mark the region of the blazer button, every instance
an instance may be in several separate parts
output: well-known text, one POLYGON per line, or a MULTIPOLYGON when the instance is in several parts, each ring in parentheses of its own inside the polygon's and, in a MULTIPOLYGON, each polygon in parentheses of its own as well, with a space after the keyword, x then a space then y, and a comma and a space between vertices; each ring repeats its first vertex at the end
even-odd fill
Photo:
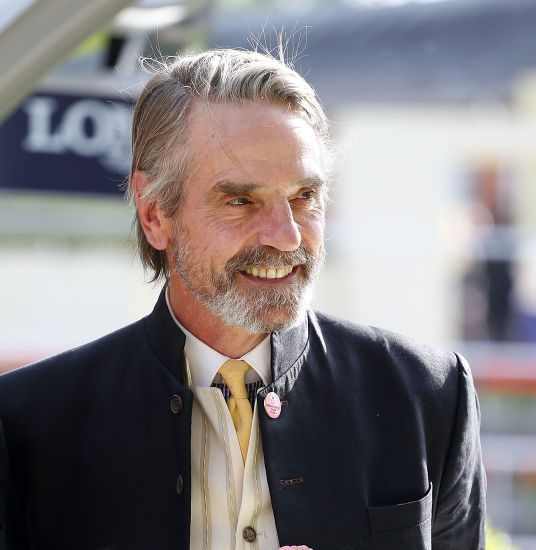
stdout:
POLYGON ((183 495, 184 489, 184 484, 183 477, 180 473, 178 477, 177 476, 176 490, 178 495, 181 496, 183 495))
POLYGON ((170 408, 173 414, 180 414, 182 411, 183 407, 183 403, 182 398, 178 395, 174 395, 171 397, 170 404, 170 408))
POLYGON ((251 543, 255 541, 257 536, 256 532, 254 528, 250 526, 248 526, 243 529, 243 537, 245 541, 251 543))

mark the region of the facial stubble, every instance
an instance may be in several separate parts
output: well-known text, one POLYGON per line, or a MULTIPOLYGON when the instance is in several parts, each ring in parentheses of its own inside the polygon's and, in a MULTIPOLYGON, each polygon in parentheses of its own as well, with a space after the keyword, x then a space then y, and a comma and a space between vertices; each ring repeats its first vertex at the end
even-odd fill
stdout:
POLYGON ((231 258, 223 267, 202 265, 201 261, 196 261, 192 244, 192 239, 182 227, 177 226, 172 245, 175 268, 190 292, 217 317, 230 326, 243 328, 252 334, 268 333, 274 331, 287 330, 297 325, 304 317, 312 298, 312 290, 324 261, 325 254, 323 246, 316 255, 303 245, 293 251, 282 251, 269 246, 264 246, 241 251, 231 258), (284 266, 298 266, 288 282, 282 282, 261 287, 239 285, 236 277, 248 267, 278 268, 284 266))

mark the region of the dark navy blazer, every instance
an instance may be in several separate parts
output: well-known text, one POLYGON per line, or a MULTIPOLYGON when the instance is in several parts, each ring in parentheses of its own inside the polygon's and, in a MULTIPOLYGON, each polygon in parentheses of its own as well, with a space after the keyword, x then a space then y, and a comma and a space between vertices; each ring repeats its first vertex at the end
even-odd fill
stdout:
MULTIPOLYGON (((362 327, 324 315, 309 313, 307 320, 297 328, 271 335, 273 383, 258 394, 260 423, 267 475, 280 545, 304 544, 316 550, 484 550, 485 480, 480 456, 478 403, 467 364, 461 356, 427 347, 375 328, 362 327), (274 390, 285 405, 277 420, 264 414, 263 397, 274 390)), ((184 335, 170 317, 163 293, 152 313, 144 319, 92 343, 7 374, 0 377, 0 535, 0 550, 188 550, 190 517, 190 437, 193 394, 182 381, 184 335)))

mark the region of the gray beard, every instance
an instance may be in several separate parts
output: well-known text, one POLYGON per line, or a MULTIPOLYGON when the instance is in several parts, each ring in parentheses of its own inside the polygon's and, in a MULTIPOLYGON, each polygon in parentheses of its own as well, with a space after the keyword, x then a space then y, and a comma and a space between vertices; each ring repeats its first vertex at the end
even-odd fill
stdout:
POLYGON ((242 328, 252 334, 267 333, 274 331, 287 330, 299 324, 304 318, 312 298, 312 288, 324 261, 324 249, 317 256, 301 245, 296 251, 286 252, 265 246, 238 253, 226 265, 224 271, 219 273, 212 269, 207 269, 194 262, 190 244, 191 240, 179 230, 175 238, 173 255, 176 269, 187 287, 198 300, 227 325, 242 328), (249 266, 260 265, 267 267, 279 267, 283 265, 299 265, 300 269, 293 282, 284 285, 246 290, 240 289, 235 280, 235 273, 249 266))
POLYGON ((222 294, 205 295, 197 291, 192 290, 198 300, 206 306, 209 310, 226 324, 230 326, 243 328, 252 334, 267 333, 278 330, 287 330, 299 324, 304 318, 312 297, 312 290, 310 286, 290 296, 288 292, 282 291, 276 293, 266 292, 257 292, 254 303, 235 286, 222 294), (280 321, 274 321, 269 314, 269 310, 275 309, 285 309, 285 318, 280 321))

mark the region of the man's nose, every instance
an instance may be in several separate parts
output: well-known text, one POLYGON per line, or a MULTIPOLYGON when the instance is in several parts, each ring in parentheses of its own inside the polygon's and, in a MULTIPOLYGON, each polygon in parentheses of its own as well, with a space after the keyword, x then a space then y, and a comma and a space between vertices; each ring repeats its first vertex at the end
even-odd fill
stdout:
POLYGON ((258 234, 259 245, 266 246, 270 246, 282 251, 292 251, 297 249, 301 243, 301 234, 295 220, 290 204, 286 201, 276 205, 271 205, 265 209, 261 218, 258 234))

